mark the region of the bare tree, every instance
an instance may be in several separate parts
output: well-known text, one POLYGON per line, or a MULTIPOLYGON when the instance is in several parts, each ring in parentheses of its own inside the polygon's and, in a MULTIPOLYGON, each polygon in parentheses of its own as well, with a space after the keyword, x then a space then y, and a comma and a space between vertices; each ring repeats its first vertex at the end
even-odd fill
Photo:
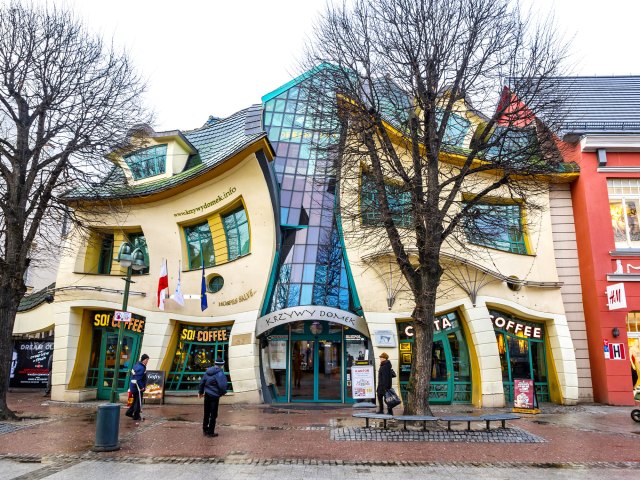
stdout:
POLYGON ((41 250, 49 238, 61 238, 55 233, 72 212, 60 202, 61 195, 70 189, 99 194, 95 180, 114 166, 103 157, 111 150, 124 142, 128 131, 136 124, 151 121, 141 102, 145 86, 131 64, 127 55, 118 51, 87 31, 78 19, 69 11, 52 7, 40 8, 16 2, 0 7, 0 419, 14 416, 6 404, 12 348, 12 333, 18 306, 26 291, 24 276, 34 254, 36 239, 41 250))
POLYGON ((561 75, 567 46, 557 37, 551 20, 538 23, 520 11, 517 2, 506 0, 357 0, 329 6, 319 19, 302 67, 314 71, 304 83, 309 106, 316 108, 315 146, 334 162, 340 193, 339 212, 344 225, 358 225, 350 234, 345 226, 345 236, 382 252, 392 253, 414 299, 415 344, 405 412, 412 414, 428 414, 436 302, 443 274, 442 252, 467 248, 471 236, 478 245, 494 246, 496 229, 518 236, 499 209, 486 208, 487 198, 505 198, 529 213, 541 208, 538 199, 546 192, 548 176, 563 168, 553 133, 560 123, 564 96, 554 86, 553 78, 561 75), (469 131, 471 115, 481 127, 469 131))

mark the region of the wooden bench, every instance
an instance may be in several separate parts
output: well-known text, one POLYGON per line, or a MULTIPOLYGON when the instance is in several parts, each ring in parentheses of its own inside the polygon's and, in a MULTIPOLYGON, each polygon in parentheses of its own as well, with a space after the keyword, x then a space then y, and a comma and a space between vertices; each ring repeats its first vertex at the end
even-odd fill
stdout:
POLYGON ((433 416, 408 415, 407 415, 392 416, 395 420, 404 421, 404 430, 407 430, 407 421, 423 421, 423 430, 427 430, 427 422, 431 422, 438 421, 438 418, 433 416))
POLYGON ((471 422, 476 421, 480 421, 483 419, 478 416, 467 416, 462 415, 458 416, 444 416, 438 417, 439 420, 447 422, 447 429, 451 432, 451 422, 467 422, 467 430, 470 431, 471 429, 471 422))
POLYGON ((516 420, 522 418, 519 416, 514 414, 507 413, 503 414, 493 414, 483 415, 479 418, 486 422, 486 429, 490 431, 490 422, 495 421, 500 421, 502 425, 502 428, 506 428, 506 420, 516 420))
POLYGON ((365 428, 369 428, 369 419, 379 420, 383 420, 383 428, 387 430, 387 420, 395 418, 391 415, 372 413, 361 412, 352 414, 353 417, 358 418, 364 418, 366 423, 365 428))

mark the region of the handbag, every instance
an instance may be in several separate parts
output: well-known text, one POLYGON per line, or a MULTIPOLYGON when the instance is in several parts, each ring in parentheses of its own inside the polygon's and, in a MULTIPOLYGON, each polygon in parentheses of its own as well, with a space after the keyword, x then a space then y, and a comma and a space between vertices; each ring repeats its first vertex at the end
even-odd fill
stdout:
POLYGON ((391 409, 395 407, 401 403, 401 401, 399 397, 393 388, 388 388, 390 389, 387 389, 384 395, 384 401, 387 406, 388 409, 391 409))
POLYGON ((395 370, 394 372, 393 368, 391 368, 391 378, 395 378, 397 376, 395 370))
POLYGON ((134 399, 133 393, 130 391, 128 391, 127 406, 130 407, 133 405, 134 399))

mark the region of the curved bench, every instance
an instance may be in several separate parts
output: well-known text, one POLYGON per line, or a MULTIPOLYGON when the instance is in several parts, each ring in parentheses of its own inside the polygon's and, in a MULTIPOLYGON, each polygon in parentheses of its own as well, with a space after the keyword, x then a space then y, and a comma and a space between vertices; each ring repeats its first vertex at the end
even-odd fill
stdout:
POLYGON ((431 416, 409 415, 401 415, 397 416, 393 416, 393 419, 405 422, 404 423, 404 430, 407 430, 407 421, 423 421, 423 430, 427 431, 427 422, 431 422, 438 421, 438 417, 431 416))
POLYGON ((495 421, 500 421, 502 425, 502 428, 506 428, 506 420, 516 420, 522 418, 518 415, 507 413, 504 414, 489 414, 480 416, 480 420, 481 419, 486 422, 486 429, 490 431, 490 422, 495 421))
POLYGON ((383 414, 372 413, 361 412, 352 414, 353 417, 358 418, 364 418, 366 423, 365 428, 369 428, 369 420, 372 419, 379 420, 383 420, 383 428, 387 430, 387 420, 395 418, 391 415, 383 414))
POLYGON ((481 417, 477 416, 461 415, 454 415, 450 416, 442 416, 437 418, 442 421, 447 421, 447 430, 451 431, 451 422, 467 422, 467 430, 470 431, 471 429, 471 422, 476 421, 480 421, 481 417))

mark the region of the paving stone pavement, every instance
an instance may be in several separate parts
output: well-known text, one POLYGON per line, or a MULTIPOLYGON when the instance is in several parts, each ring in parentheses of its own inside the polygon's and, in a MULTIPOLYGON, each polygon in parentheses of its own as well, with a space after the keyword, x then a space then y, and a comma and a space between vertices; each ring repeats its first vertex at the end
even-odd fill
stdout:
POLYGON ((306 460, 278 460, 229 462, 219 459, 189 458, 181 459, 135 458, 131 459, 87 460, 70 457, 47 458, 0 459, 0 480, 69 480, 93 478, 151 478, 155 480, 203 478, 231 480, 250 479, 269 479, 290 480, 294 479, 315 480, 346 478, 357 480, 376 480, 391 476, 395 478, 447 479, 511 479, 526 476, 528 480, 564 479, 599 480, 605 477, 614 477, 621 480, 638 478, 638 462, 606 462, 547 464, 479 463, 473 464, 460 462, 450 463, 420 462, 351 462, 347 463, 306 460))
POLYGON ((545 439, 518 428, 498 428, 490 430, 426 430, 388 430, 377 428, 346 427, 331 429, 331 439, 337 441, 369 441, 392 442, 458 442, 481 443, 544 443, 545 439))

